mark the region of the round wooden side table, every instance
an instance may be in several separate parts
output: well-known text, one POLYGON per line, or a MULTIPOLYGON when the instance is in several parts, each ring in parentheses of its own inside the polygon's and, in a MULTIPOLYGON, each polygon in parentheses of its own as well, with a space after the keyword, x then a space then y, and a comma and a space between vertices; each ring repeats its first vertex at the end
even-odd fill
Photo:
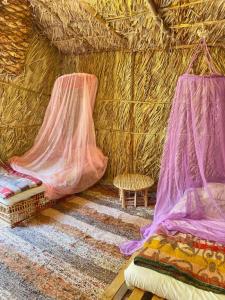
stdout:
POLYGON ((150 177, 145 175, 135 174, 121 174, 123 175, 119 175, 114 179, 113 184, 119 189, 121 204, 122 202, 122 208, 126 208, 126 202, 125 191, 133 191, 134 193, 134 205, 136 208, 137 204, 137 192, 143 191, 144 193, 144 204, 146 208, 148 205, 148 189, 154 184, 154 180, 150 177))

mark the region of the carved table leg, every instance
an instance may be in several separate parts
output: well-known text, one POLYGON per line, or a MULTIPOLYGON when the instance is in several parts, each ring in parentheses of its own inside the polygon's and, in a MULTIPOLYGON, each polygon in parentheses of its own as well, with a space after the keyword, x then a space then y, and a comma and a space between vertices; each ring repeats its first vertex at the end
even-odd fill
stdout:
POLYGON ((137 207, 137 192, 135 190, 134 195, 134 207, 137 207))
POLYGON ((120 189, 120 199, 122 206, 122 208, 126 208, 125 193, 126 192, 122 189, 120 189))
POLYGON ((145 189, 144 192, 144 203, 145 207, 148 207, 148 189, 145 189))

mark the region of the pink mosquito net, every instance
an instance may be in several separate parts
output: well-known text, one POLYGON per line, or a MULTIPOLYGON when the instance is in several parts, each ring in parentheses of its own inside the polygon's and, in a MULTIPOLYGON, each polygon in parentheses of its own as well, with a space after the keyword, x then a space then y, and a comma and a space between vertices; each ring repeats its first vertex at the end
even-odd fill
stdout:
POLYGON ((65 195, 76 193, 84 190, 97 182, 104 174, 107 164, 107 159, 97 147, 96 142, 94 124, 92 115, 96 96, 97 86, 97 79, 95 75, 79 73, 77 74, 70 74, 59 77, 55 82, 49 104, 46 111, 44 121, 36 138, 33 147, 21 157, 13 157, 10 161, 12 168, 17 171, 39 178, 46 186, 46 196, 51 199, 59 198, 65 195))
POLYGON ((204 38, 199 45, 188 69, 187 73, 179 77, 169 121, 166 141, 164 147, 157 193, 157 199, 153 223, 141 229, 142 240, 127 242, 120 247, 124 254, 129 255, 142 246, 144 241, 148 239, 154 232, 162 232, 168 234, 172 234, 177 231, 185 233, 190 233, 201 238, 219 242, 225 244, 225 77, 217 73, 214 66, 205 42, 204 38), (211 71, 211 75, 205 76, 195 75, 189 74, 193 64, 201 50, 203 50, 211 71))

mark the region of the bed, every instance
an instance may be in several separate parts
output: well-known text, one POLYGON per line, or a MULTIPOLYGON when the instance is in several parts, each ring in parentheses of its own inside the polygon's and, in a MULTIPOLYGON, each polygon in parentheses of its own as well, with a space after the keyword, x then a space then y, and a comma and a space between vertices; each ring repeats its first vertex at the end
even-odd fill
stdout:
POLYGON ((126 284, 129 289, 139 288, 141 290, 150 292, 160 297, 164 298, 168 300, 204 300, 225 300, 225 295, 217 294, 199 289, 195 287, 182 282, 171 277, 167 275, 159 273, 153 270, 144 267, 138 266, 132 262, 124 272, 125 280, 126 284))
POLYGON ((19 193, 9 198, 5 199, 0 196, 0 219, 6 222, 12 227, 16 226, 19 223, 35 215, 39 211, 45 208, 52 206, 55 202, 55 200, 50 200, 44 197, 45 187, 42 185, 19 193))
POLYGON ((31 176, 17 172, 7 163, 0 161, 0 219, 7 223, 12 227, 36 214, 38 211, 54 204, 56 202, 53 200, 48 200, 45 196, 45 187, 40 180, 31 176))
POLYGON ((207 300, 225 300, 225 246, 222 244, 198 238, 190 234, 180 233, 176 233, 172 235, 168 235, 164 233, 159 233, 152 236, 144 245, 144 246, 131 262, 124 272, 124 276, 127 287, 131 289, 137 288, 141 290, 150 292, 168 300, 184 300, 188 299, 207 300))

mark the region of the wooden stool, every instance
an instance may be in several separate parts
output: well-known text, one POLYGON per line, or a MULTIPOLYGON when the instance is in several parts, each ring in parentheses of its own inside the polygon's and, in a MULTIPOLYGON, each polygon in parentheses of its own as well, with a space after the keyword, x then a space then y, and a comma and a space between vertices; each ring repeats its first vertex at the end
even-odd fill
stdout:
POLYGON ((144 204, 146 208, 148 205, 148 189, 154 184, 154 180, 148 176, 137 174, 121 174, 123 175, 119 175, 114 179, 113 184, 119 189, 121 204, 122 202, 122 208, 126 208, 126 202, 125 191, 133 191, 134 193, 134 205, 136 208, 137 204, 137 192, 142 191, 144 192, 144 204))

